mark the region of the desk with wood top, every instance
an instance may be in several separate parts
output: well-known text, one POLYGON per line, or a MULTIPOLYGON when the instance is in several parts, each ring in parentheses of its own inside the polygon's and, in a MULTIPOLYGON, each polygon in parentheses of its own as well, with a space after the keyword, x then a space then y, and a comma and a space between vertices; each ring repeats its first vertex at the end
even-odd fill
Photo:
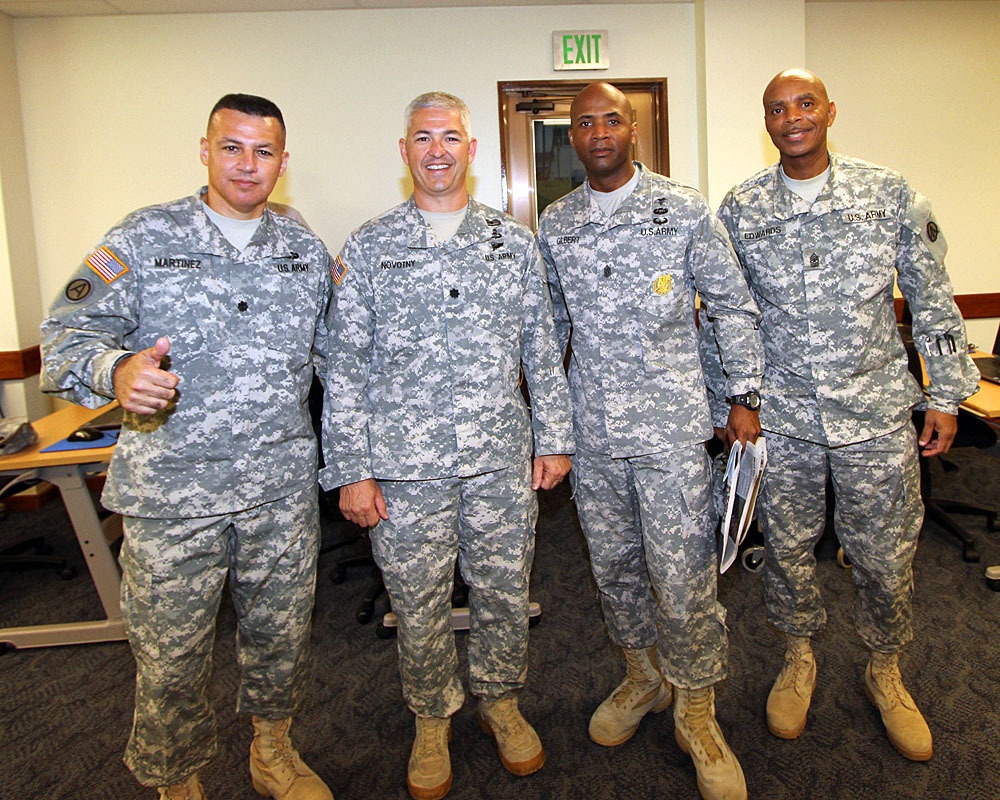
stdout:
MULTIPOLYGON (((991 422, 1000 424, 1000 385, 984 380, 979 381, 979 390, 962 404, 964 408, 979 416, 986 418, 991 422)), ((977 355, 989 355, 985 353, 980 354, 972 353, 974 360, 977 355)))
POLYGON ((125 636, 119 597, 120 577, 117 564, 109 546, 121 534, 121 518, 114 514, 101 523, 86 482, 86 476, 104 470, 114 450, 113 446, 69 450, 44 453, 40 451, 110 410, 113 406, 91 409, 71 405, 32 423, 38 435, 38 443, 15 454, 0 457, 0 477, 8 478, 19 477, 44 480, 57 486, 69 516, 105 613, 104 620, 15 627, 0 629, 0 640, 18 648, 26 648, 124 640, 125 636))

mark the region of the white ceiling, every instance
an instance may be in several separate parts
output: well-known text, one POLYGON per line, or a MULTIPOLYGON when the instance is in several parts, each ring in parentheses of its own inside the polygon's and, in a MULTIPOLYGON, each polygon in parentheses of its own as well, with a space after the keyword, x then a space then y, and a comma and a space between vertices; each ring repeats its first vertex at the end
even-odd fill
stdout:
POLYGON ((240 12, 295 11, 337 9, 412 8, 498 6, 593 4, 636 4, 666 2, 690 2, 690 0, 0 0, 0 12, 14 18, 150 14, 240 12))
MULTIPOLYGON (((13 17, 60 17, 149 14, 293 11, 340 9, 413 8, 496 6, 618 4, 652 4, 664 2, 692 2, 692 0, 0 0, 0 13, 13 17)), ((835 2, 838 0, 805 0, 805 2, 835 2)))

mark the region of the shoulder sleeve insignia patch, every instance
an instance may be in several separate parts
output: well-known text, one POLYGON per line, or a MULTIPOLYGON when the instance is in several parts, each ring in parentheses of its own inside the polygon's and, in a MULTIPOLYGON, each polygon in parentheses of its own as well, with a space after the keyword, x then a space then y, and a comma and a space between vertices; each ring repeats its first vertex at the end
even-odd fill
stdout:
POLYGON ((71 281, 65 288, 65 296, 68 301, 73 303, 80 302, 90 295, 92 288, 91 282, 85 278, 78 278, 71 281))
POLYGON ((106 247, 102 246, 85 259, 85 263, 108 284, 112 282, 129 270, 128 266, 115 255, 106 247))

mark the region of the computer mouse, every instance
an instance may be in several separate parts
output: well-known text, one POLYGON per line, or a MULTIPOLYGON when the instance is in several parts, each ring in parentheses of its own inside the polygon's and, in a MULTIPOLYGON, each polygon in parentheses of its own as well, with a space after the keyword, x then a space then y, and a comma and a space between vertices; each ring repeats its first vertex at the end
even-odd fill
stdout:
POLYGON ((99 430, 92 428, 83 427, 71 433, 67 438, 67 442, 93 442, 103 438, 103 432, 99 430))

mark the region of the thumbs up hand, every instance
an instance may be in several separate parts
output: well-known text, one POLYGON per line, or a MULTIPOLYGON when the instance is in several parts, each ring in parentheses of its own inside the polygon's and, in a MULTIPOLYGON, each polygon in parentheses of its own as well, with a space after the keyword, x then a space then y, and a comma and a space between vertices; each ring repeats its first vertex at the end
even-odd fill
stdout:
POLYGON ((116 366, 113 376, 113 385, 116 398, 123 409, 142 415, 151 415, 164 408, 176 395, 175 388, 180 380, 178 376, 162 369, 160 365, 171 349, 168 337, 160 337, 153 346, 134 354, 123 360, 116 366))

